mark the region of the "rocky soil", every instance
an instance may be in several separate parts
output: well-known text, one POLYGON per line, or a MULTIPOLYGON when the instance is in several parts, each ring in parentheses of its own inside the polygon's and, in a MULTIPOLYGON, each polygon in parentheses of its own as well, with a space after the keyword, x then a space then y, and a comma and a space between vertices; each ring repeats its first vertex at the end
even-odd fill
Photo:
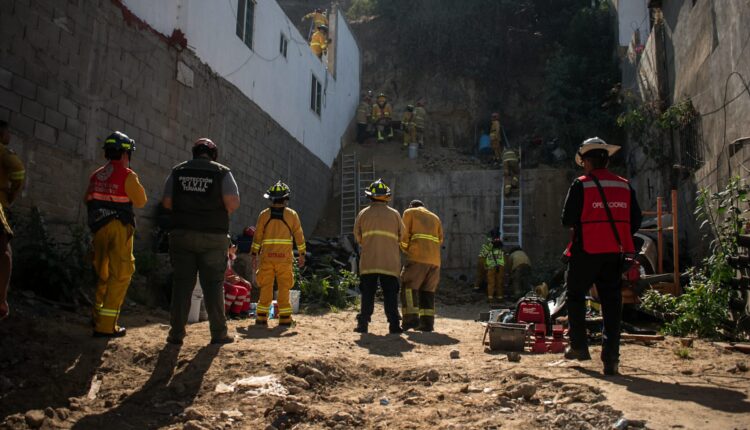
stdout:
POLYGON ((94 429, 261 429, 364 428, 387 429, 609 429, 624 416, 633 428, 750 429, 750 376, 745 355, 726 352, 708 342, 696 341, 684 360, 675 353, 680 343, 674 338, 648 345, 624 344, 620 377, 603 378, 598 360, 581 363, 564 361, 560 354, 522 355, 520 362, 508 362, 506 355, 487 351, 481 344, 483 328, 473 320, 482 306, 470 293, 452 291, 442 296, 455 304, 440 304, 436 333, 409 332, 403 335, 388 335, 382 309, 377 307, 370 335, 353 334, 354 310, 318 315, 296 315, 298 323, 293 329, 257 328, 246 321, 230 321, 230 332, 237 342, 223 347, 210 346, 207 322, 190 325, 185 345, 178 347, 166 345, 167 314, 131 304, 124 309, 123 323, 129 328, 126 338, 112 340, 92 339, 86 313, 66 313, 31 298, 17 300, 11 318, 0 323, 0 429, 55 428, 94 429))

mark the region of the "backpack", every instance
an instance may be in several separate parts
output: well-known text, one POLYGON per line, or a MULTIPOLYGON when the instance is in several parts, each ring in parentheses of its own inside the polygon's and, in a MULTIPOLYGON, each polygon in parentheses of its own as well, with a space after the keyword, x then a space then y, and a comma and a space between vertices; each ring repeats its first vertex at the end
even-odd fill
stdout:
POLYGON ((524 324, 534 323, 535 324, 544 324, 546 328, 547 334, 549 334, 551 325, 551 320, 548 306, 544 300, 536 296, 531 295, 520 298, 516 305, 516 322, 524 324))

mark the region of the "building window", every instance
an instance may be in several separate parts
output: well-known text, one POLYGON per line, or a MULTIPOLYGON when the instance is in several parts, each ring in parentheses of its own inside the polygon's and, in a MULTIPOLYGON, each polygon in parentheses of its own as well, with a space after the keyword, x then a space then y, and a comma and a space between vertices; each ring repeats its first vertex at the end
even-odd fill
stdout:
POLYGON ((322 97, 322 85, 314 75, 312 75, 311 95, 310 104, 311 109, 319 116, 321 115, 322 97))
POLYGON ((253 29, 254 11, 255 4, 253 0, 238 0, 238 8, 236 28, 236 35, 252 50, 253 29))
POLYGON ((280 35, 280 40, 279 51, 281 55, 286 58, 287 56, 287 52, 288 40, 285 35, 282 32, 280 35))

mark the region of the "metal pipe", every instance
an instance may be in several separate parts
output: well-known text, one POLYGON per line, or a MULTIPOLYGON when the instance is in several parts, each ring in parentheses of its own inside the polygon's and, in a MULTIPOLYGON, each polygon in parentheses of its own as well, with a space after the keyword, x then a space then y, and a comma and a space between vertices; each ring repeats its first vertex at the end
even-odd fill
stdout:
POLYGON ((679 262, 678 215, 678 199, 677 190, 672 190, 671 194, 672 202, 672 228, 673 238, 673 259, 674 281, 676 295, 681 293, 680 281, 679 262))
POLYGON ((657 227, 658 237, 657 241, 658 249, 658 269, 657 273, 664 273, 663 262, 663 233, 662 229, 663 225, 662 220, 662 211, 663 199, 660 195, 657 199, 657 227))

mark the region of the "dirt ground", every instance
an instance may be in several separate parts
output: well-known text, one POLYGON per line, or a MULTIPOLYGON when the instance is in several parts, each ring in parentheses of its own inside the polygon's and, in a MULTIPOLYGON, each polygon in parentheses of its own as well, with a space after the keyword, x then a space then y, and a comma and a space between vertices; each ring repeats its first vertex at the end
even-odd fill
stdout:
POLYGON ((84 310, 79 314, 61 311, 31 298, 16 298, 12 317, 0 325, 0 428, 147 429, 369 428, 382 429, 609 429, 621 416, 652 429, 750 429, 750 376, 745 355, 726 352, 705 341, 696 341, 685 360, 675 354, 679 341, 671 338, 651 345, 625 344, 622 351, 621 376, 603 378, 598 359, 581 364, 562 360, 561 354, 523 355, 519 363, 508 362, 505 354, 489 353, 481 344, 483 329, 474 319, 482 303, 439 304, 435 333, 408 332, 402 335, 389 335, 381 306, 377 307, 369 335, 353 333, 355 310, 319 315, 295 315, 298 324, 290 330, 254 327, 249 321, 230 321, 230 332, 237 342, 222 347, 210 346, 207 322, 190 325, 183 347, 166 345, 167 313, 129 304, 123 311, 123 323, 129 328, 127 337, 110 341, 92 338, 84 310))

